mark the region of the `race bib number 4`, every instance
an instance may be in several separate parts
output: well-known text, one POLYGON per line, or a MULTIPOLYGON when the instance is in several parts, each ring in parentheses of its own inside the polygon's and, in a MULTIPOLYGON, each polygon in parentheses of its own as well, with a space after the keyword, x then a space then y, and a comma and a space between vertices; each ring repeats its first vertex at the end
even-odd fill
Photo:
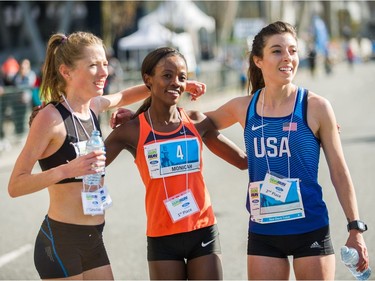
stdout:
POLYGON ((190 138, 188 139, 181 139, 149 144, 144 146, 144 151, 146 160, 151 178, 157 178, 166 177, 200 171, 200 146, 197 138, 190 138))

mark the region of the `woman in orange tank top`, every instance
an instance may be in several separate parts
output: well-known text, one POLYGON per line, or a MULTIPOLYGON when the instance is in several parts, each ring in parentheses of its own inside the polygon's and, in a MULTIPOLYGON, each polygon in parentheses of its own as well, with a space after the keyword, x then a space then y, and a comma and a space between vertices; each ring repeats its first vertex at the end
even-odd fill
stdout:
POLYGON ((124 148, 132 153, 146 189, 147 240, 149 272, 151 279, 167 279, 171 280, 194 279, 214 279, 219 280, 223 278, 220 255, 221 251, 216 220, 212 207, 209 194, 202 175, 202 141, 217 155, 240 169, 247 169, 247 159, 245 153, 213 128, 211 122, 204 114, 194 111, 185 111, 177 106, 180 96, 186 91, 187 75, 187 66, 185 58, 175 49, 166 47, 157 49, 147 55, 142 64, 142 77, 145 84, 151 91, 151 95, 138 110, 133 119, 115 128, 106 140, 106 156, 107 166, 124 148))

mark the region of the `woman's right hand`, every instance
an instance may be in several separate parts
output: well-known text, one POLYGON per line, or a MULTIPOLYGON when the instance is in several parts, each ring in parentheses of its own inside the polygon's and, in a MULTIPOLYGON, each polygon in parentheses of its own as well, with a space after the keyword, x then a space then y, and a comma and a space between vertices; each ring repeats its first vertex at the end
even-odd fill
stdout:
POLYGON ((198 98, 206 93, 206 86, 204 83, 192 80, 187 80, 186 88, 186 92, 190 93, 191 97, 191 100, 194 101, 198 99, 198 98))
POLYGON ((133 118, 134 114, 134 113, 132 110, 124 108, 118 108, 116 111, 111 114, 110 125, 111 128, 113 129, 120 125, 125 123, 133 118))
POLYGON ((67 178, 72 178, 92 174, 94 174, 103 170, 105 166, 105 159, 106 161, 105 151, 97 150, 81 156, 74 159, 68 162, 65 166, 64 177, 67 178))

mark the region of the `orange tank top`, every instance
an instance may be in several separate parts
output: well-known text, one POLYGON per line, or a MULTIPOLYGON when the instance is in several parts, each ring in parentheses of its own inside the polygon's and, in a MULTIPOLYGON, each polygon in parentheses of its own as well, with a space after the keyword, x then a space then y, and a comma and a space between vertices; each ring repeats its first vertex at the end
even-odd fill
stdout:
POLYGON ((213 225, 216 221, 208 191, 205 185, 202 173, 202 141, 198 132, 183 109, 179 109, 182 121, 178 129, 169 133, 154 131, 145 118, 145 113, 139 114, 140 132, 135 161, 146 189, 145 202, 146 206, 147 226, 147 236, 151 237, 155 237, 187 232, 213 225), (195 200, 198 209, 195 213, 174 222, 165 204, 164 201, 188 190, 190 190, 195 200), (186 153, 190 158, 188 161, 179 154, 186 153), (179 148, 186 148, 186 151, 181 152, 179 148), (150 148, 150 146, 157 147, 157 149, 150 148), (192 148, 197 146, 197 150, 192 148), (190 172, 185 172, 186 168, 190 172))

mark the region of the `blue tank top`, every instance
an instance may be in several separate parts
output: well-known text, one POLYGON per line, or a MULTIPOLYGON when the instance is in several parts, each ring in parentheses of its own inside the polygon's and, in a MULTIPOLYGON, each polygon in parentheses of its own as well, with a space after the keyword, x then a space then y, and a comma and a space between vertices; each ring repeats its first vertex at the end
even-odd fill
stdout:
MULTIPOLYGON (((305 218, 287 221, 262 224, 251 221, 249 223, 249 231, 260 234, 273 235, 285 235, 305 233, 315 230, 328 225, 328 211, 326 205, 323 200, 322 189, 318 182, 318 171, 320 152, 320 142, 315 136, 307 124, 306 111, 307 113, 307 101, 308 91, 302 88, 298 88, 292 122, 292 128, 288 139, 289 129, 289 125, 292 115, 281 117, 264 117, 262 122, 262 118, 256 111, 256 107, 261 91, 255 92, 248 109, 244 133, 245 144, 248 157, 248 166, 249 178, 252 182, 263 181, 268 170, 266 152, 270 171, 286 177, 290 171, 290 178, 300 178, 300 190, 305 212, 305 218), (288 155, 290 164, 288 169, 288 155)), ((249 206, 249 193, 247 199, 247 209, 250 210, 249 206)))

